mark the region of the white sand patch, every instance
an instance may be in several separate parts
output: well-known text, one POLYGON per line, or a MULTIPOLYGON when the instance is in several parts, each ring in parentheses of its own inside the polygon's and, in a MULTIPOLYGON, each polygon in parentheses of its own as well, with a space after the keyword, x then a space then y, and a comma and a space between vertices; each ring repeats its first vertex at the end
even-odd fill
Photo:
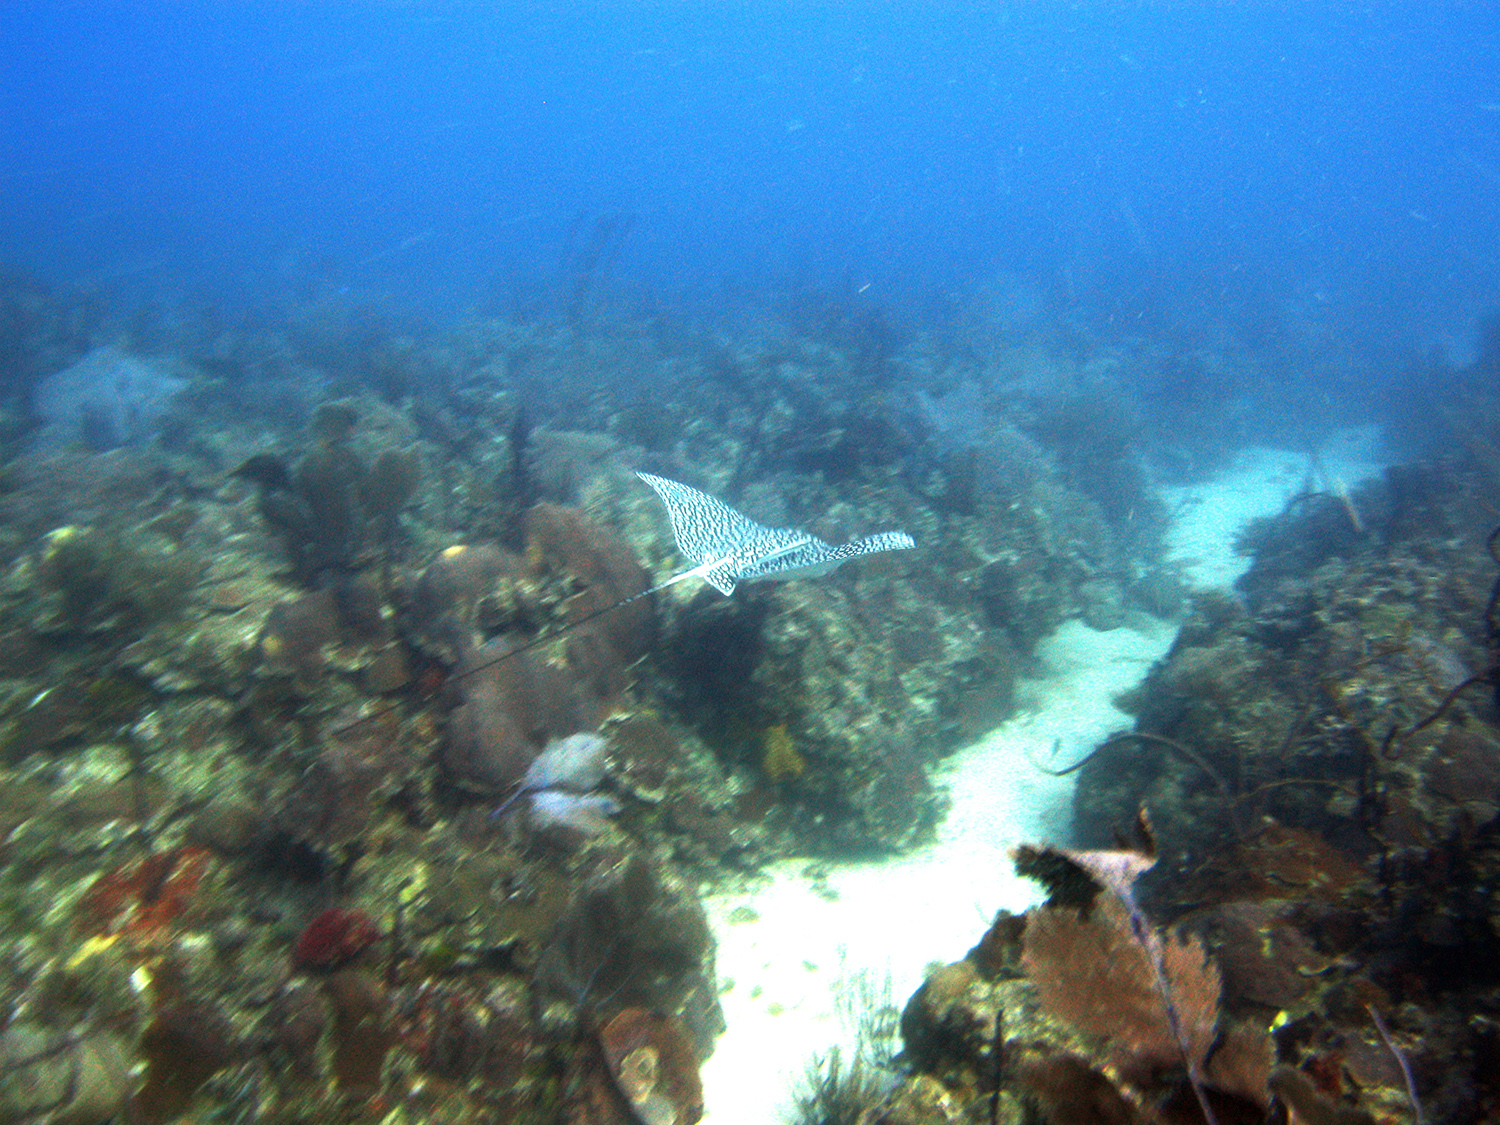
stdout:
POLYGON ((1038 887, 1015 876, 1007 851, 1016 843, 1066 838, 1072 778, 1055 778, 1033 767, 1033 760, 1054 769, 1071 763, 1129 720, 1109 700, 1139 680, 1170 643, 1174 629, 1152 620, 1141 627, 1101 633, 1071 622, 1041 646, 1049 676, 1024 684, 1023 713, 945 762, 937 780, 947 788, 953 805, 931 846, 891 862, 850 864, 787 862, 744 891, 715 894, 706 901, 719 941, 718 963, 727 1028, 704 1072, 710 1125, 766 1124, 784 1120, 809 1060, 838 1042, 849 1058, 851 1031, 836 1018, 834 996, 841 983, 862 972, 879 981, 889 974, 894 1004, 904 1006, 930 963, 958 960, 977 942, 997 909, 1023 910, 1038 899, 1038 887), (754 912, 754 921, 733 921, 742 907, 754 912))
MULTIPOLYGON (((933 843, 912 855, 885 863, 839 864, 787 861, 740 890, 722 890, 705 900, 719 941, 718 964, 727 1029, 704 1071, 708 1125, 769 1125, 788 1120, 796 1091, 812 1059, 837 1043, 848 1058, 853 1030, 840 1024, 834 1000, 837 989, 858 975, 890 980, 893 1003, 903 1007, 930 964, 959 959, 977 942, 996 910, 1021 911, 1039 899, 1039 888, 1015 876, 1007 852, 1017 843, 1067 840, 1073 779, 1048 776, 1033 763, 1055 769, 1075 763, 1111 733, 1131 726, 1111 700, 1139 682, 1171 645, 1176 626, 1147 619, 1130 628, 1101 633, 1071 621, 1040 646, 1046 675, 1022 685, 1021 710, 993 733, 947 759, 936 775, 953 804, 933 843)), ((1376 434, 1355 430, 1326 442, 1314 461, 1308 454, 1268 449, 1246 449, 1215 482, 1166 491, 1178 515, 1169 546, 1195 586, 1227 586, 1247 565, 1231 551, 1235 533, 1248 520, 1277 512, 1302 489, 1338 490, 1379 472, 1376 434)))
POLYGON ((1220 474, 1208 482, 1162 489, 1162 495, 1173 514, 1173 526, 1168 536, 1168 558, 1183 565, 1189 584, 1197 588, 1229 587, 1248 567, 1250 560, 1236 555, 1232 548, 1236 532, 1252 520, 1280 513, 1292 497, 1309 490, 1343 493, 1383 471, 1379 434, 1373 427, 1345 429, 1331 436, 1314 452, 1252 447, 1240 451, 1220 474))

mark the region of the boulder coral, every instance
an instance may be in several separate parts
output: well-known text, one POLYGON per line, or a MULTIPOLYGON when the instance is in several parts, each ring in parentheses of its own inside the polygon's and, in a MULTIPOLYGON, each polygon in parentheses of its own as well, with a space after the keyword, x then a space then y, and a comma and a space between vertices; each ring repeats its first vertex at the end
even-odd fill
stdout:
POLYGON ((433 561, 417 583, 411 602, 414 628, 458 655, 451 680, 453 700, 443 763, 454 779, 490 792, 521 784, 533 760, 549 742, 598 726, 622 698, 628 683, 628 667, 646 653, 654 634, 654 611, 649 599, 617 605, 648 586, 648 576, 618 538, 576 510, 540 504, 528 515, 524 571, 512 556, 492 546, 450 548, 433 561), (500 583, 508 583, 508 595, 488 622, 502 631, 483 645, 474 643, 480 631, 480 606, 495 598, 500 583), (541 633, 528 636, 525 627, 540 621, 541 633))
POLYGON ((537 754, 551 741, 597 725, 599 717, 579 701, 565 670, 529 652, 515 652, 513 644, 501 638, 472 651, 458 664, 454 680, 461 701, 450 711, 443 763, 456 779, 491 792, 519 785, 537 754))

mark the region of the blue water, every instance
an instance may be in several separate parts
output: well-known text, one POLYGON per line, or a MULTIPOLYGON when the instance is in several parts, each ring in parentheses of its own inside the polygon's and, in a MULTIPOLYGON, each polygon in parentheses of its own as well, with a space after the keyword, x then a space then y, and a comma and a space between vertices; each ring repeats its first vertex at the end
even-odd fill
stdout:
POLYGON ((1493 4, 613 3, 66 4, 6 2, 0 13, 0 265, 46 279, 253 304, 294 294, 376 293, 446 312, 501 298, 578 262, 597 238, 603 272, 618 284, 700 305, 773 287, 841 286, 894 308, 940 310, 958 294, 986 288, 1023 315, 1038 302, 1061 303, 1106 321, 1181 324, 1227 315, 1251 327, 1266 307, 1310 309, 1349 337, 1454 346, 1495 297, 1500 222, 1500 8, 1493 4))

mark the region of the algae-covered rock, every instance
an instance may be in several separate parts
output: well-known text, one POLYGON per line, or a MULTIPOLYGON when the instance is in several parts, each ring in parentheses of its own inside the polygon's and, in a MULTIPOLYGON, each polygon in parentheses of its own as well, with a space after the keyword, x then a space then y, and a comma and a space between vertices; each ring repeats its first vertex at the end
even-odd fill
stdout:
POLYGON ((1333 498, 1298 499, 1279 517, 1258 523, 1244 541, 1254 563, 1237 585, 1240 596, 1200 595, 1171 652, 1121 704, 1136 716, 1135 733, 1108 741, 1080 770, 1074 806, 1077 829, 1084 840, 1102 843, 1145 802, 1160 828, 1164 849, 1179 874, 1234 840, 1243 840, 1273 823, 1311 830, 1365 856, 1384 846, 1431 844, 1475 816, 1486 820, 1500 793, 1491 761, 1500 741, 1480 671, 1493 662, 1486 606, 1495 582, 1495 564, 1483 546, 1472 480, 1396 472, 1341 503, 1333 498))
POLYGON ((100 1125, 120 1113, 134 1085, 132 1063, 119 1036, 107 1031, 59 1031, 28 1022, 15 1022, 0 1033, 0 1118, 9 1121, 44 1120, 53 1125, 100 1125))
POLYGON ((100 528, 68 526, 55 529, 45 536, 34 565, 37 585, 56 596, 56 623, 71 630, 141 630, 173 616, 184 608, 204 567, 203 559, 156 532, 119 527, 100 528))

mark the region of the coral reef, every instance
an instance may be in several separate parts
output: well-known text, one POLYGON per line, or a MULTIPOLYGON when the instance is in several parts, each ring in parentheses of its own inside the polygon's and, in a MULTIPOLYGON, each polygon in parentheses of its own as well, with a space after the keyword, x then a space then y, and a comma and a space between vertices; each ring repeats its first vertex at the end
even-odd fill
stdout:
POLYGON ((1352 1074, 1368 1114, 1413 1099, 1444 1120, 1478 1120, 1493 1112, 1497 1091, 1486 1076, 1497 1049, 1486 1015, 1496 1002, 1493 965, 1500 939, 1482 890, 1494 873, 1500 738, 1494 707, 1499 561, 1479 478, 1456 468, 1392 469, 1386 479, 1344 497, 1300 496, 1281 517, 1250 529, 1243 542, 1254 562, 1239 586, 1244 602, 1199 598, 1170 656, 1126 702, 1137 716, 1136 730, 1107 741, 1081 768, 1074 813, 1084 838, 1099 840, 1127 818, 1127 801, 1149 803, 1163 837, 1162 870, 1143 881, 1143 898, 1159 916, 1182 918, 1209 936, 1223 968, 1226 1006, 1240 1015, 1279 1010, 1272 1088, 1283 1103, 1309 1118, 1341 1087, 1330 1075, 1352 1074))
MULTIPOLYGON (((1259 1122, 1278 1105, 1305 1120, 1374 1121, 1410 1109, 1417 1092, 1405 1079, 1409 1047, 1398 1041, 1377 1009, 1391 999, 1371 991, 1359 1006, 1317 1016, 1299 1005, 1294 1021, 1241 990, 1251 976, 1220 972, 1220 962, 1239 955, 1198 934, 1164 931, 1133 904, 1131 887, 1150 859, 1134 851, 1090 852, 1020 849, 1018 868, 1048 882, 1053 897, 1024 916, 1001 915, 964 960, 933 970, 907 1006, 901 1025, 911 1073, 896 1090, 864 1106, 862 1121, 946 1122, 980 1117, 994 1122, 1031 1120, 1038 1111, 1051 1122, 1259 1122), (1303 1050, 1310 1022, 1322 1022, 1324 1054, 1314 1057, 1303 1050), (933 1082, 941 1083, 946 1100, 918 1097, 933 1082)), ((1275 974, 1268 959, 1258 971, 1275 974)))
POLYGON ((1243 601, 1200 596, 1172 653, 1128 699, 1138 728, 1109 738, 1081 766, 1074 814, 1086 840, 1099 841, 1135 824, 1138 847, 1107 850, 1018 848, 1017 870, 1046 884, 1050 898, 1021 917, 1002 913, 964 960, 932 970, 902 1016, 905 1074, 891 1091, 826 1077, 816 1119, 874 1122, 1259 1122, 1279 1115, 1299 1121, 1489 1120, 1500 1105, 1495 923, 1490 892, 1496 869, 1496 690, 1500 653, 1500 531, 1493 531, 1480 478, 1455 468, 1391 471, 1386 480, 1345 496, 1299 497, 1285 515, 1246 534, 1255 561, 1240 586, 1243 601), (1150 806, 1159 836, 1137 815, 1142 799, 1150 806))
MULTIPOLYGON (((935 349, 905 351, 889 323, 833 301, 807 322, 723 332, 583 310, 571 325, 490 316, 445 329, 385 335, 376 312, 315 301, 283 323, 136 339, 160 395, 129 434, 96 417, 95 440, 26 450, 0 425, 0 901, 10 945, 0 960, 0 1107, 15 1119, 505 1121, 689 1125, 704 1111, 697 1069, 720 1031, 713 942, 697 889, 791 854, 897 852, 923 840, 944 807, 929 770, 946 751, 1005 715, 1037 640, 1070 616, 1107 628, 1139 609, 1170 607, 1126 426, 1101 433, 1087 457, 1050 448, 1100 420, 1081 399, 1019 409, 975 372, 946 374, 935 349), (919 550, 861 559, 817 580, 748 584, 728 599, 693 582, 619 605, 681 569, 670 527, 634 469, 695 482, 758 521, 844 542, 891 527, 911 531, 919 550), (910 421, 920 392, 934 409, 975 414, 960 426, 910 421), (968 379, 972 403, 937 393, 952 378, 968 379)), ((1290 994, 1292 982, 1261 970, 1243 935, 1262 923, 1315 965, 1291 906, 1233 902, 1203 924, 1224 935, 1225 1009, 1241 997, 1290 994)), ((39 305, 2 342, 31 387, 117 336, 94 311, 49 321, 39 305)), ((893 1090, 882 1058, 829 1060, 817 1087, 831 1106, 858 1073, 908 1116, 955 1111, 961 1093, 927 1076, 893 1090)), ((1487 744, 1445 730, 1448 793, 1487 744)), ((1401 1013, 1381 1009, 1395 1038, 1411 1034, 1401 1013)))
POLYGON ((1359 855, 1372 851, 1371 818, 1390 818, 1404 807, 1436 837, 1450 830, 1464 800, 1491 797, 1482 769, 1457 801, 1443 791, 1463 760, 1477 766, 1497 735, 1475 692, 1437 723, 1411 730, 1456 687, 1493 664, 1485 608, 1496 566, 1484 550, 1485 519, 1475 479, 1399 469, 1350 498, 1367 530, 1351 538, 1349 514, 1337 499, 1297 500, 1279 522, 1250 530, 1245 542, 1256 560, 1241 582, 1244 606, 1213 595, 1199 599, 1167 660, 1125 704, 1137 715, 1136 734, 1108 743, 1083 766, 1075 809, 1084 839, 1104 840, 1142 799, 1154 809, 1163 836, 1205 858, 1221 841, 1226 820, 1241 841, 1268 819, 1312 831, 1359 855), (1331 521, 1343 525, 1333 538, 1319 530, 1331 521), (1373 785, 1385 810, 1371 807, 1373 785))

